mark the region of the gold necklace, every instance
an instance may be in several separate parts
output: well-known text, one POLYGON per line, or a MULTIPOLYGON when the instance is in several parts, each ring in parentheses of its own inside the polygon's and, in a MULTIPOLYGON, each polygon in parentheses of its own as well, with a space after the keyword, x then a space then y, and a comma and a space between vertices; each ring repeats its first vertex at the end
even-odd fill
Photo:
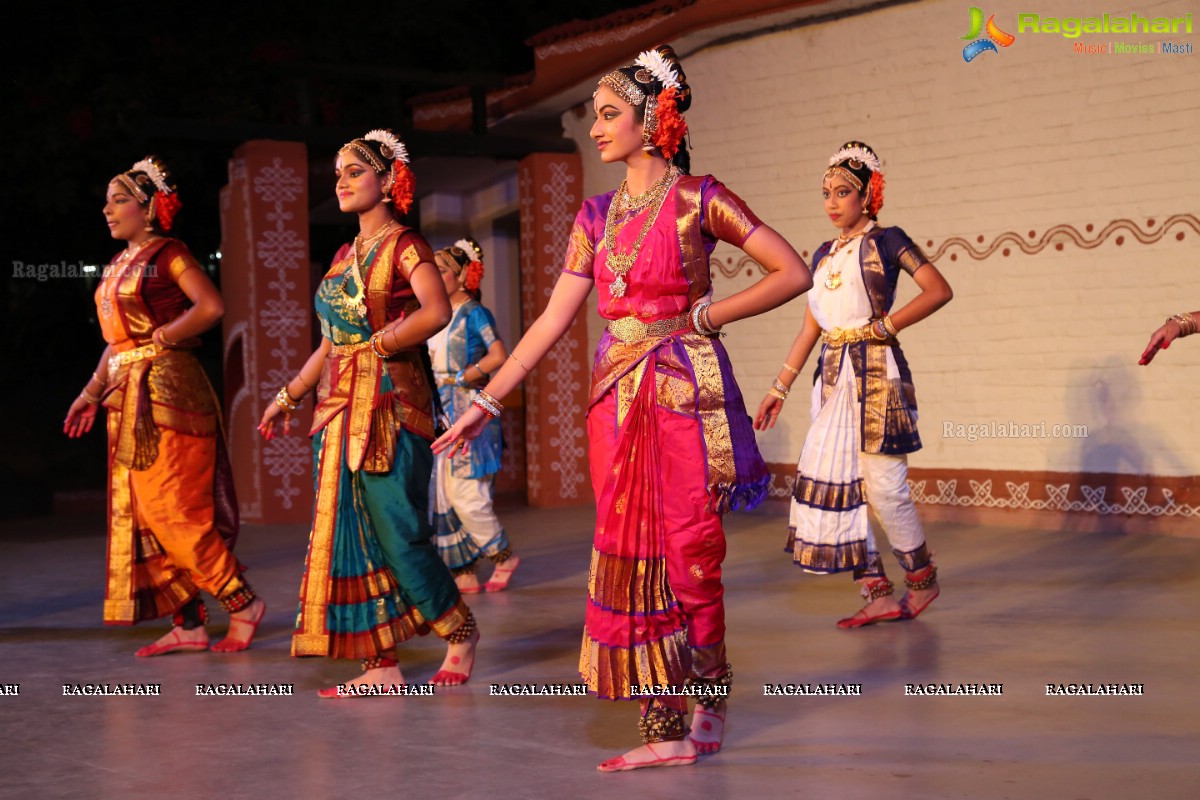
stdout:
POLYGON ((640 195, 634 196, 628 192, 627 180, 623 181, 619 188, 614 202, 617 208, 616 214, 620 215, 630 210, 639 210, 650 205, 655 198, 657 193, 673 180, 677 171, 674 165, 670 165, 664 173, 653 185, 640 195))
POLYGON ((610 294, 617 298, 623 297, 628 287, 624 277, 634 266, 645 238, 660 212, 668 190, 679 173, 672 164, 660 179, 643 194, 634 199, 628 194, 627 183, 623 181, 606 217, 605 234, 605 247, 608 253, 606 263, 615 276, 610 288, 610 294), (629 220, 618 222, 618 218, 629 208, 652 208, 646 212, 641 229, 629 252, 620 254, 616 249, 616 238, 629 220))
MULTIPOLYGON (((874 227, 873 221, 859 231, 849 235, 842 234, 838 236, 834 245, 822 260, 829 259, 852 240, 864 235, 874 227)), ((842 284, 841 275, 844 264, 838 267, 835 273, 832 262, 828 274, 824 282, 825 288, 831 291, 838 289, 842 284)))
POLYGON ((102 278, 101 287, 101 298, 100 313, 106 318, 111 317, 115 306, 115 298, 120 281, 124 276, 126 267, 151 243, 161 238, 157 236, 151 236, 131 249, 128 247, 112 261, 102 278))
POLYGON ((360 263, 364 262, 374 248, 391 228, 397 224, 394 219, 384 225, 368 238, 364 239, 361 232, 355 236, 352 246, 352 259, 351 268, 347 270, 339 287, 340 291, 348 297, 351 306, 360 319, 365 319, 367 312, 365 301, 365 288, 360 268, 360 263), (347 290, 347 283, 350 277, 354 277, 355 289, 353 293, 347 290))

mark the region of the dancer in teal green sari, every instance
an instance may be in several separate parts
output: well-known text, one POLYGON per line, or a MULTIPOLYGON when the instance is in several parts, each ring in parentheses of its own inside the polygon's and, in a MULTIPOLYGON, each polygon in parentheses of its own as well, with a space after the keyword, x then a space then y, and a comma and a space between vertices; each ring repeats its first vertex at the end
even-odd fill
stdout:
POLYGON ((315 298, 323 340, 297 376, 282 388, 264 414, 260 428, 267 437, 274 436, 273 420, 282 415, 286 432, 290 413, 313 387, 317 389, 313 425, 315 499, 314 516, 292 648, 292 655, 363 659, 363 676, 318 694, 323 697, 363 696, 405 682, 395 659, 396 644, 431 629, 450 643, 446 660, 431 682, 442 685, 463 684, 470 676, 478 634, 474 620, 434 544, 428 510, 434 424, 423 342, 448 322, 451 310, 428 243, 414 230, 399 224, 392 209, 404 214, 411 202, 412 179, 403 145, 388 131, 374 131, 342 147, 337 160, 337 193, 342 211, 359 213, 361 233, 339 251, 315 298))

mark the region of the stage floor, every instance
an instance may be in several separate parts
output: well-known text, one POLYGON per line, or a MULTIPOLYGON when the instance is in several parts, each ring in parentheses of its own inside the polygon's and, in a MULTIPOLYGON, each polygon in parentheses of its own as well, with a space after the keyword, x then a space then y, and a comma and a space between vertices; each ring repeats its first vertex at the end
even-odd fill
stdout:
MULTIPOLYGON (((303 526, 245 527, 238 551, 270 609, 252 650, 239 654, 179 654, 142 661, 131 654, 166 630, 162 623, 110 629, 100 624, 105 546, 100 519, 39 518, 0 525, 0 664, 1 796, 7 798, 488 798, 828 798, 1191 798, 1200 796, 1200 540, 933 524, 928 535, 941 570, 943 595, 920 620, 841 632, 832 623, 860 605, 850 578, 805 575, 782 553, 786 521, 778 515, 732 515, 725 572, 729 652, 736 676, 724 750, 689 767, 601 775, 594 764, 637 744, 635 705, 568 696, 491 696, 490 684, 575 684, 592 528, 592 509, 540 510, 507 509, 502 516, 523 563, 508 592, 469 597, 483 636, 471 683, 424 697, 319 701, 314 691, 357 674, 357 662, 290 658, 289 641, 307 540, 303 526), (294 696, 199 697, 196 685, 294 684, 294 696), (160 696, 64 696, 64 684, 161 684, 160 696), (764 684, 861 684, 859 696, 764 696, 764 684), (1141 696, 1047 696, 1047 684, 1141 684, 1141 696), (906 684, 1002 684, 1002 695, 906 695, 906 684)), ((401 667, 412 682, 428 680, 440 663, 445 646, 429 636, 402 646, 401 667)), ((223 633, 228 618, 210 601, 214 633, 223 633)))

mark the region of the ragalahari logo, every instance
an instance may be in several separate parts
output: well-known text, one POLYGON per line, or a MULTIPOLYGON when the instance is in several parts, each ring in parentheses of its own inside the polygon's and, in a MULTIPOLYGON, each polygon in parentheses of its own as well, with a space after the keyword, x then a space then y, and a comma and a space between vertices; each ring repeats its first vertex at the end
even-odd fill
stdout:
POLYGON ((1003 31, 995 24, 995 14, 988 17, 985 26, 983 12, 978 7, 970 7, 969 12, 969 32, 961 38, 965 40, 973 40, 963 48, 964 61, 969 62, 984 52, 990 51, 998 53, 997 45, 1001 47, 1009 47, 1015 40, 1015 36, 1003 31), (985 29, 986 37, 978 38, 985 29))

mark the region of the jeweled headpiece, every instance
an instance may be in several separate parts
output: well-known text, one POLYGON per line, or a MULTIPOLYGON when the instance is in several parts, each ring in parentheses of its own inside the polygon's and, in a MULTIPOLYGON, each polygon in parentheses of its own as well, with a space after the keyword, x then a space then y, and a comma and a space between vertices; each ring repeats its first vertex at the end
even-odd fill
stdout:
POLYGON ((407 213, 411 206, 415 185, 415 179, 409 167, 409 155, 404 144, 390 129, 373 129, 363 136, 347 143, 339 149, 339 153, 350 151, 362 157, 378 175, 386 175, 385 184, 385 202, 393 202, 400 213, 407 213))
POLYGON ((182 204, 178 196, 176 187, 171 180, 169 171, 162 160, 151 154, 133 164, 128 171, 118 174, 113 180, 121 185, 142 205, 149 204, 151 216, 157 221, 162 230, 167 231, 172 227, 174 218, 182 204))
POLYGON ((646 151, 659 149, 667 159, 672 159, 688 130, 682 114, 690 104, 690 89, 685 85, 683 75, 674 51, 668 44, 657 48, 641 52, 633 64, 614 70, 600 79, 599 85, 607 87, 630 106, 643 107, 643 146, 646 151))
POLYGON ((864 212, 873 218, 877 215, 883 204, 883 192, 885 183, 880 161, 876 153, 866 143, 851 141, 843 145, 829 160, 829 166, 824 175, 823 180, 833 175, 843 178, 864 196, 864 212))
POLYGON ((463 279, 463 288, 472 293, 477 292, 484 274, 483 254, 480 246, 470 237, 457 240, 451 247, 435 253, 435 258, 441 262, 455 274, 463 279))
POLYGON ((631 106, 640 106, 645 102, 646 92, 631 78, 623 70, 619 69, 609 73, 602 78, 599 83, 613 91, 619 97, 631 106))
POLYGON ((458 248, 468 255, 471 261, 483 261, 483 254, 481 246, 472 238, 468 237, 457 240, 453 246, 458 248))

